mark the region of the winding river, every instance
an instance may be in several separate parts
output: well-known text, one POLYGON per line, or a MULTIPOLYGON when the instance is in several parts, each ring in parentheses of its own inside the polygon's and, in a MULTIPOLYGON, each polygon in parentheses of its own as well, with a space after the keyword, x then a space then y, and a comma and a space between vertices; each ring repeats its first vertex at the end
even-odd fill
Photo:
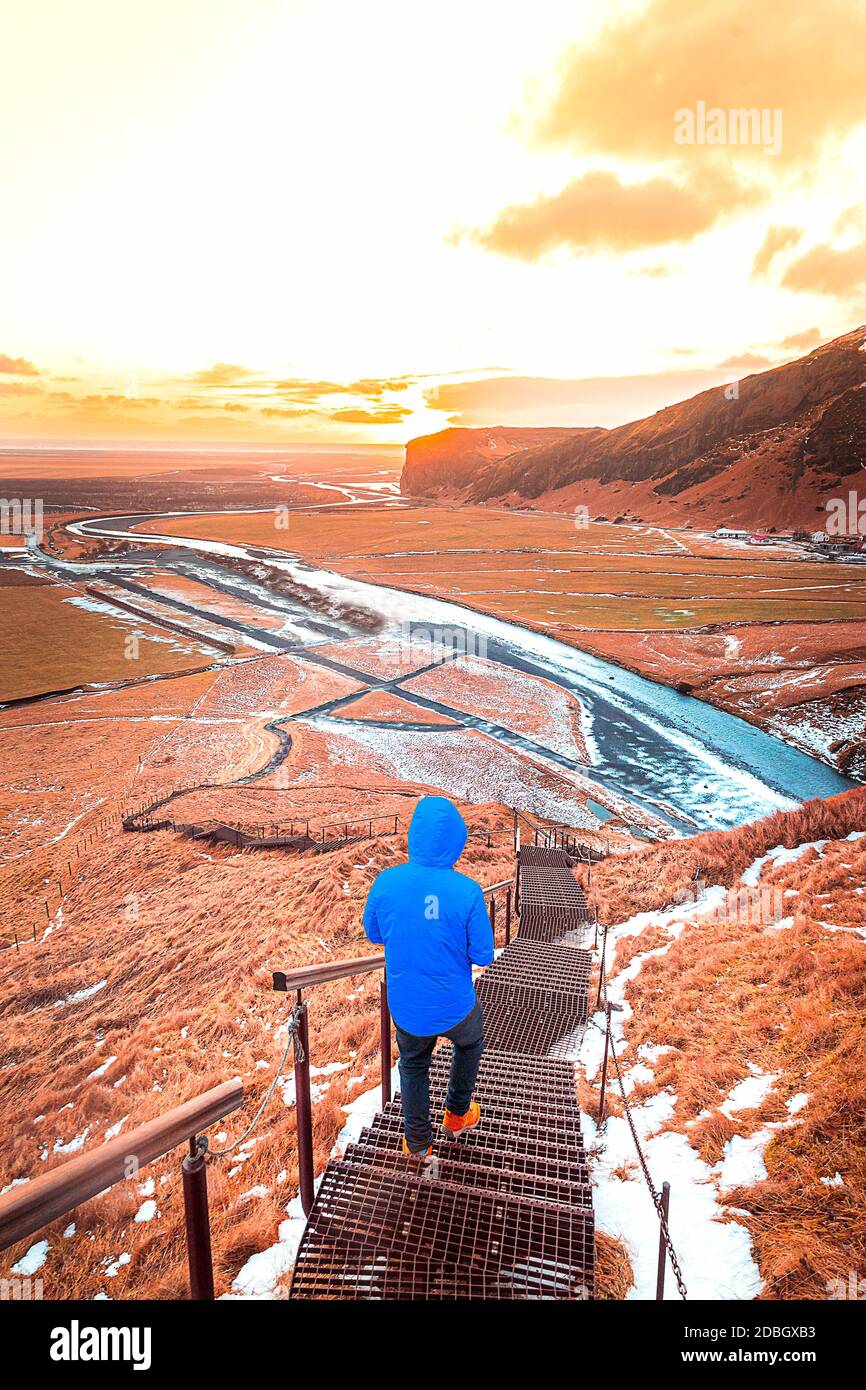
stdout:
MULTIPOLYGON (((279 571, 330 600, 335 616, 347 608, 365 608, 382 616, 386 634, 403 637, 424 632, 447 643, 453 641, 493 662, 551 681, 573 692, 581 700, 591 767, 582 769, 595 781, 652 810, 682 831, 733 826, 813 797, 826 797, 855 785, 829 766, 732 715, 547 636, 448 601, 354 579, 307 564, 287 554, 254 546, 133 531, 142 522, 195 513, 161 513, 86 519, 69 528, 82 536, 123 538, 143 547, 160 547, 159 564, 190 576, 198 568, 206 584, 208 557, 239 558, 279 571)), ((249 630, 267 646, 308 650, 340 633, 339 621, 329 634, 320 613, 307 613, 294 601, 275 594, 265 601, 266 583, 242 584, 246 601, 281 607, 292 620, 293 641, 277 642, 265 628, 249 630)), ((130 563, 128 556, 121 561, 51 566, 91 575, 130 563)), ((544 750, 543 732, 533 746, 513 734, 506 739, 569 765, 569 760, 544 750)), ((478 719, 474 724, 497 737, 506 733, 478 719)))

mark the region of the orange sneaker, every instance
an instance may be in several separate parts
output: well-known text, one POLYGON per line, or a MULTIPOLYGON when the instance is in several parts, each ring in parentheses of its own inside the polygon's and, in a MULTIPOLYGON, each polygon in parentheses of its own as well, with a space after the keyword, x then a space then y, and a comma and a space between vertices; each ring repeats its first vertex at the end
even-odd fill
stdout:
POLYGON ((404 1154, 410 1157, 421 1159, 429 1157, 433 1153, 432 1145, 423 1151, 417 1151, 411 1150, 408 1146, 405 1136, 402 1141, 402 1149, 404 1154))
POLYGON ((442 1128, 448 1137, 454 1139, 463 1132, 476 1126, 480 1120, 480 1105, 474 1099, 470 1104, 469 1110, 463 1115, 457 1115, 447 1109, 444 1112, 442 1128))

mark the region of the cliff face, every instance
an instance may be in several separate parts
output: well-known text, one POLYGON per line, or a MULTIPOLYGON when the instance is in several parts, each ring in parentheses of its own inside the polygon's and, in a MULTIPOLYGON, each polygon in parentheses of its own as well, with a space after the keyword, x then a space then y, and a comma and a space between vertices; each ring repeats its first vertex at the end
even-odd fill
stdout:
POLYGON ((469 501, 532 501, 535 506, 561 508, 581 501, 619 511, 637 506, 646 519, 674 521, 697 509, 702 522, 741 521, 816 524, 816 512, 823 510, 822 496, 866 466, 866 330, 862 327, 796 361, 739 381, 737 398, 727 399, 725 387, 714 388, 635 422, 610 430, 453 429, 408 442, 401 489, 410 495, 457 495, 469 501))
POLYGON ((452 492, 474 487, 492 466, 509 457, 585 433, 600 433, 604 432, 549 428, 521 428, 493 427, 488 429, 450 428, 432 435, 416 438, 407 444, 406 463, 401 480, 401 490, 416 495, 436 495, 442 492, 452 492))

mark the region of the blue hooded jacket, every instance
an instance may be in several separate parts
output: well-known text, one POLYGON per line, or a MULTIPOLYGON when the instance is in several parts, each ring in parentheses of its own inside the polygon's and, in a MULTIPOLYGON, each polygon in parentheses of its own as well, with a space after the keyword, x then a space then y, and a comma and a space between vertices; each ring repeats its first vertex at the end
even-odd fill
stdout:
POLYGON ((369 891, 364 914, 364 929, 369 940, 385 946, 389 1004, 394 1021, 404 1032, 427 1037, 450 1029, 466 1017, 476 1003, 471 965, 488 966, 494 958, 493 936, 482 890, 475 881, 453 869, 467 842, 467 828, 457 808, 443 796, 422 797, 415 809, 408 834, 409 862, 380 872, 369 891))

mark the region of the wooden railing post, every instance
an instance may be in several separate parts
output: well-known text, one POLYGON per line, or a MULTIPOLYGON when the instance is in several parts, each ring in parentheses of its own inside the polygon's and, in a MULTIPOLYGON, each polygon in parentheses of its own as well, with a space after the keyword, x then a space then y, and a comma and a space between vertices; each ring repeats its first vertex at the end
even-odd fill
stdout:
POLYGON ((512 890, 510 886, 506 893, 505 922, 505 945, 509 946, 511 937, 511 920, 512 890))
POLYGON ((293 1041, 299 1180, 299 1188, 302 1205, 305 1215, 309 1215, 314 1202, 314 1180, 312 1126, 312 1109, 310 1081, 309 1034, 307 1006, 303 1001, 302 992, 297 990, 297 1030, 293 1041))
POLYGON ((382 1102, 383 1106, 391 1101, 391 1020, 388 999, 386 974, 383 972, 380 984, 380 1055, 382 1102))
POLYGON ((183 1159, 182 1170, 187 1249, 191 1298, 197 1301, 214 1299, 214 1286, 208 1204, 206 1162, 204 1155, 198 1151, 197 1139, 194 1135, 190 1140, 190 1154, 183 1159))
POLYGON ((489 906, 489 917, 495 947, 496 919, 496 902, 495 897, 491 895, 489 906))

